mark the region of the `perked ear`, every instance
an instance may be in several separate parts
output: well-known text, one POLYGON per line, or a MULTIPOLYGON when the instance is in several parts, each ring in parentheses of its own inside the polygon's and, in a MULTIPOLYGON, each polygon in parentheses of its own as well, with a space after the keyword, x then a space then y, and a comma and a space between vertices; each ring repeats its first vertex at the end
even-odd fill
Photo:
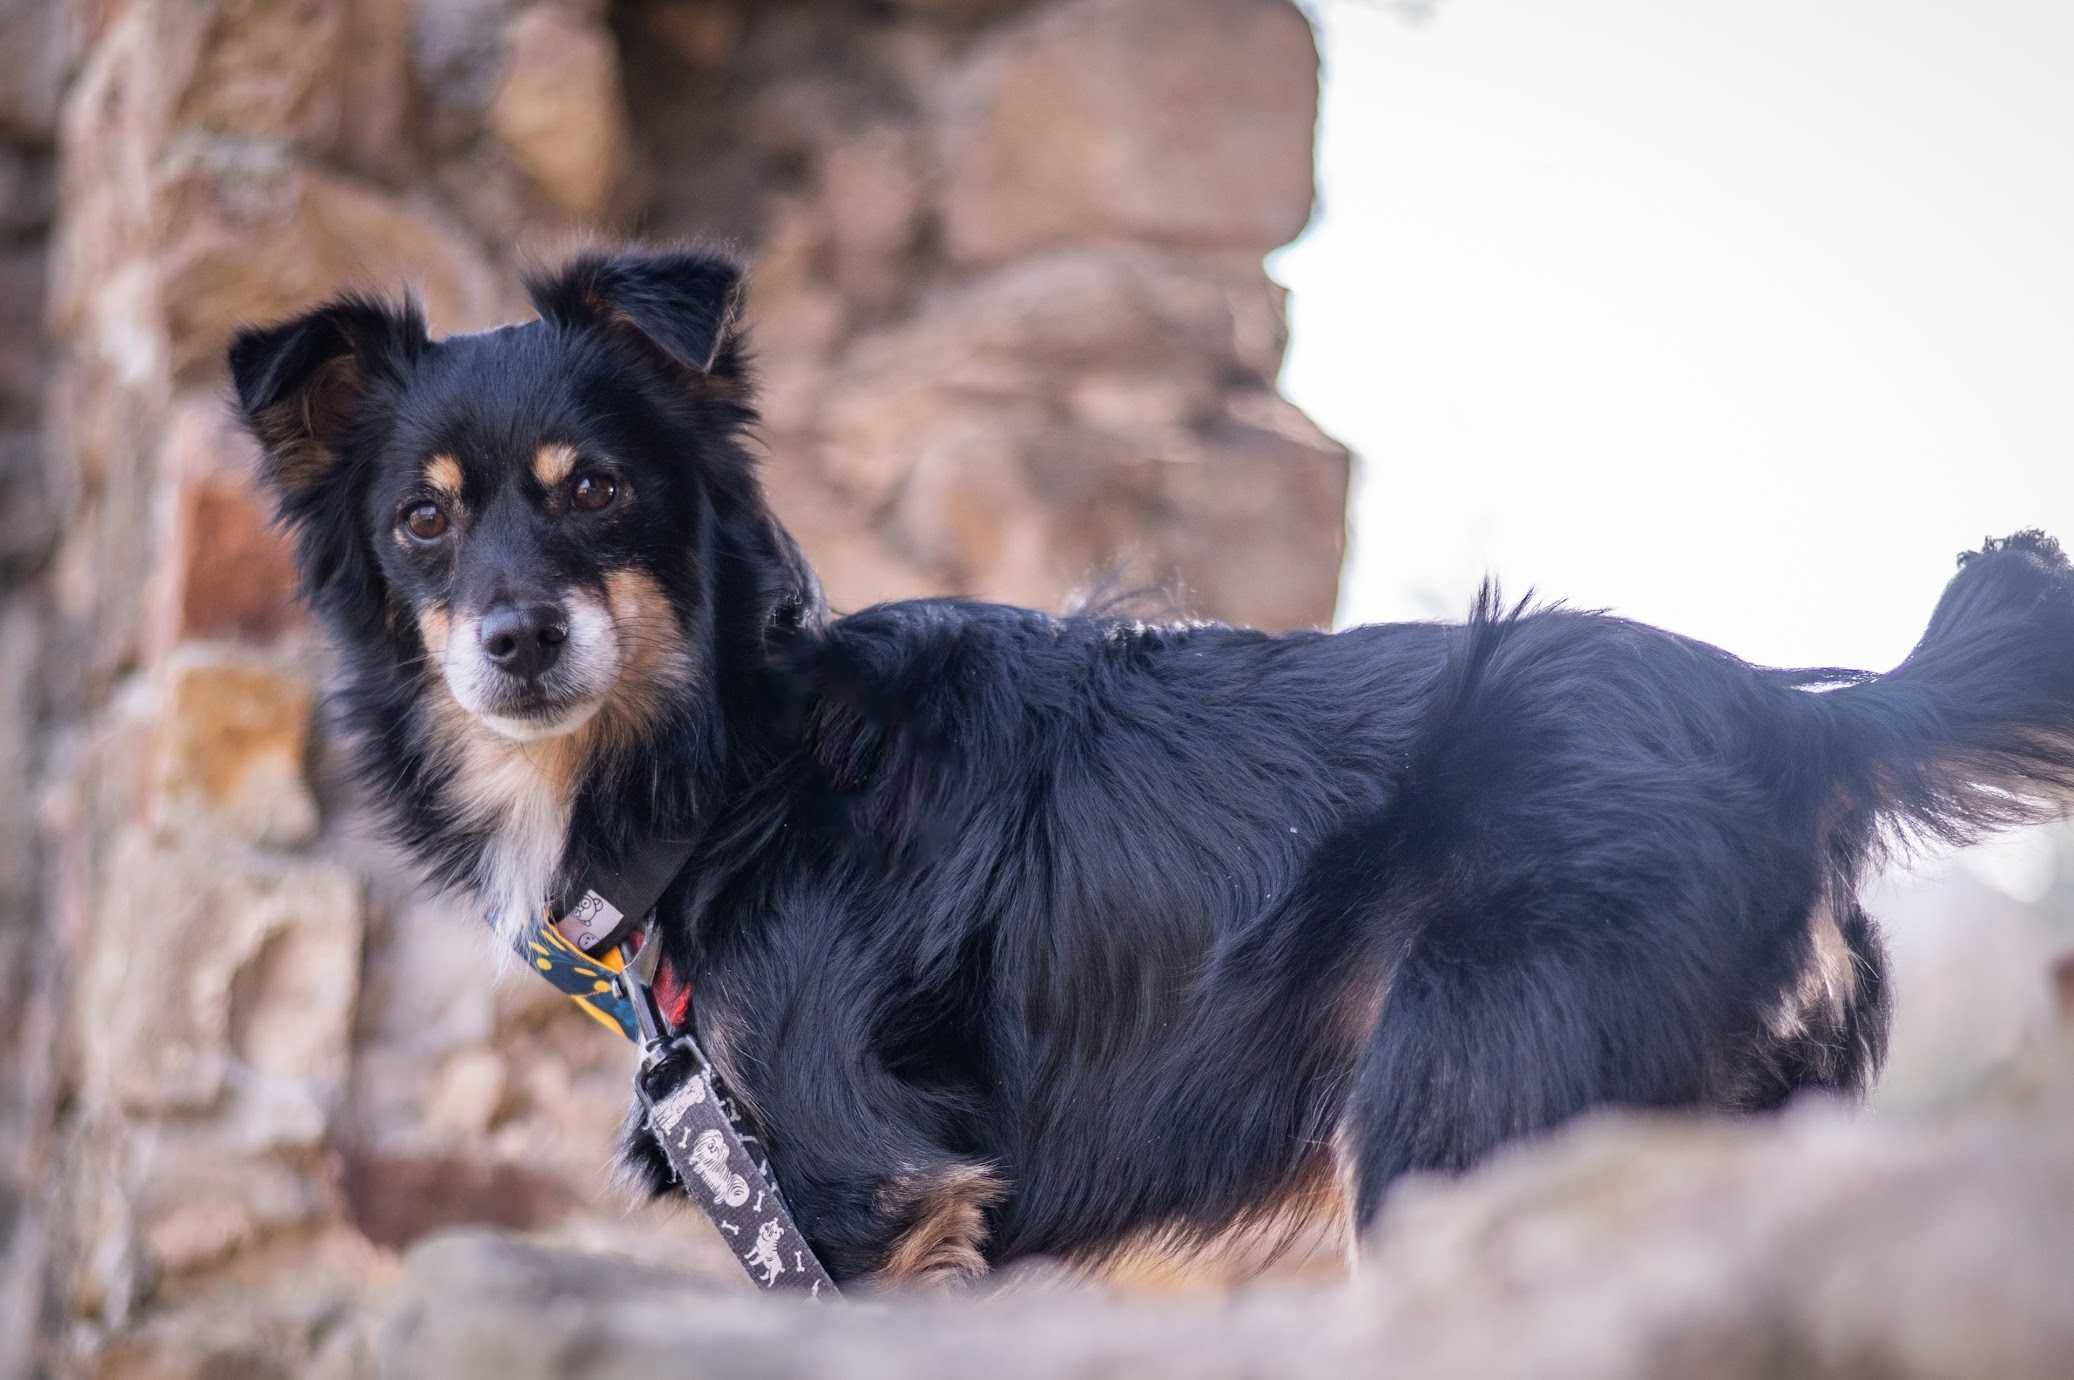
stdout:
POLYGON ((409 299, 400 308, 369 298, 348 295, 283 324, 239 331, 229 347, 229 362, 242 416, 263 449, 261 478, 289 511, 332 475, 368 390, 378 382, 400 379, 429 341, 422 311, 409 299))
POLYGON ((742 292, 742 266, 726 256, 697 250, 583 254, 555 273, 527 278, 528 293, 543 319, 567 326, 589 326, 619 331, 633 337, 673 365, 707 382, 733 383, 741 373, 738 321, 742 292))
POLYGON ((412 301, 398 308, 367 298, 347 296, 281 325, 240 331, 229 348, 229 362, 243 419, 262 447, 259 478, 275 499, 280 516, 296 533, 302 588, 312 603, 339 616, 360 619, 357 631, 371 635, 380 623, 381 598, 367 596, 377 581, 354 510, 354 471, 346 461, 355 426, 362 421, 371 389, 402 379, 429 341, 422 313, 412 301))

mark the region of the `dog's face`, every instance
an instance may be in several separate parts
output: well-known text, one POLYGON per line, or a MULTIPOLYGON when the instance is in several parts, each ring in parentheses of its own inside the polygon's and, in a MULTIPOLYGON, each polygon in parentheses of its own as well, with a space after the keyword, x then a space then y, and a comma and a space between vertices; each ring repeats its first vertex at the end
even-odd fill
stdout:
POLYGON ((496 735, 519 741, 571 734, 600 716, 635 721, 700 675, 701 560, 730 504, 756 503, 734 435, 748 416, 733 329, 738 277, 733 264, 700 254, 588 258, 532 286, 540 321, 432 342, 417 311, 346 299, 279 327, 240 335, 231 355, 241 405, 267 452, 264 475, 300 538, 305 590, 338 630, 381 634, 400 663, 423 657, 461 712, 496 735))
MULTIPOLYGON (((374 457, 359 516, 394 604, 408 615, 458 706, 505 738, 558 736, 582 726, 614 696, 645 696, 686 683, 693 670, 675 606, 664 586, 673 554, 689 556, 680 518, 697 510, 694 468, 653 445, 663 430, 651 415, 627 428, 601 406, 612 383, 583 337, 538 323, 447 341, 423 350, 389 404, 385 442, 374 457)), ((621 405, 647 414, 638 389, 619 388, 621 405)))

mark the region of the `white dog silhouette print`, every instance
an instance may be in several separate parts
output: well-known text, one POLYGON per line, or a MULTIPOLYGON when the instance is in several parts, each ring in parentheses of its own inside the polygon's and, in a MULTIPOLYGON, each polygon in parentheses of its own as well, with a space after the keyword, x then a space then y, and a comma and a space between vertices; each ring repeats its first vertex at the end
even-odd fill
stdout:
POLYGON ((777 1276, 787 1271, 776 1245, 782 1236, 784 1228, 778 1219, 773 1218, 761 1223, 754 1246, 746 1258, 746 1265, 763 1271, 762 1282, 765 1287, 772 1287, 777 1276))
POLYGON ((738 1208, 749 1198, 749 1185, 744 1177, 729 1170, 727 1148, 719 1130, 709 1129, 701 1134, 691 1147, 692 1168, 713 1194, 715 1203, 738 1208))

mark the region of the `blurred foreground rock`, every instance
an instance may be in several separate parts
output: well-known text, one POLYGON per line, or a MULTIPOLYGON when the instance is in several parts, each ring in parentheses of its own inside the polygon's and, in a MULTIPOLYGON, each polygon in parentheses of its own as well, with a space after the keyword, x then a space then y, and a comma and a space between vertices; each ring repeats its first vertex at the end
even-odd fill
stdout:
POLYGON ((380 1375, 639 1380, 672 1373, 705 1377, 1192 1376, 1320 1375, 1610 1377, 2066 1376, 2074 1355, 2074 1050, 2064 1044, 1975 1098, 1915 1117, 1862 1117, 1828 1104, 1807 1104, 1779 1119, 1738 1123, 1608 1115, 1504 1157, 1464 1180, 1408 1183, 1391 1198, 1352 1284, 1318 1291, 1266 1286, 1220 1303, 1134 1302, 1063 1290, 1009 1287, 990 1299, 890 1300, 814 1308, 718 1289, 624 1260, 547 1249, 482 1233, 434 1240, 411 1255, 373 1347, 380 1375))

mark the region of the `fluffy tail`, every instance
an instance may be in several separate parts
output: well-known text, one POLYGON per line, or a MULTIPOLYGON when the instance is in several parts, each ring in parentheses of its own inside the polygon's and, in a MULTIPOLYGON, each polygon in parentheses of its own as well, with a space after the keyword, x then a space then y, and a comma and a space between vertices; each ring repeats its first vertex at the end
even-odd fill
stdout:
POLYGON ((1816 700, 1836 731, 1827 738, 1845 754, 1841 778, 1851 784, 1846 809, 1855 816, 1870 813, 1882 834, 1921 835, 1957 844, 1994 828, 2051 817, 2074 802, 2074 571, 2055 540, 2034 529, 1985 543, 1981 551, 1964 554, 1918 645, 1893 672, 1820 695, 1816 700))

